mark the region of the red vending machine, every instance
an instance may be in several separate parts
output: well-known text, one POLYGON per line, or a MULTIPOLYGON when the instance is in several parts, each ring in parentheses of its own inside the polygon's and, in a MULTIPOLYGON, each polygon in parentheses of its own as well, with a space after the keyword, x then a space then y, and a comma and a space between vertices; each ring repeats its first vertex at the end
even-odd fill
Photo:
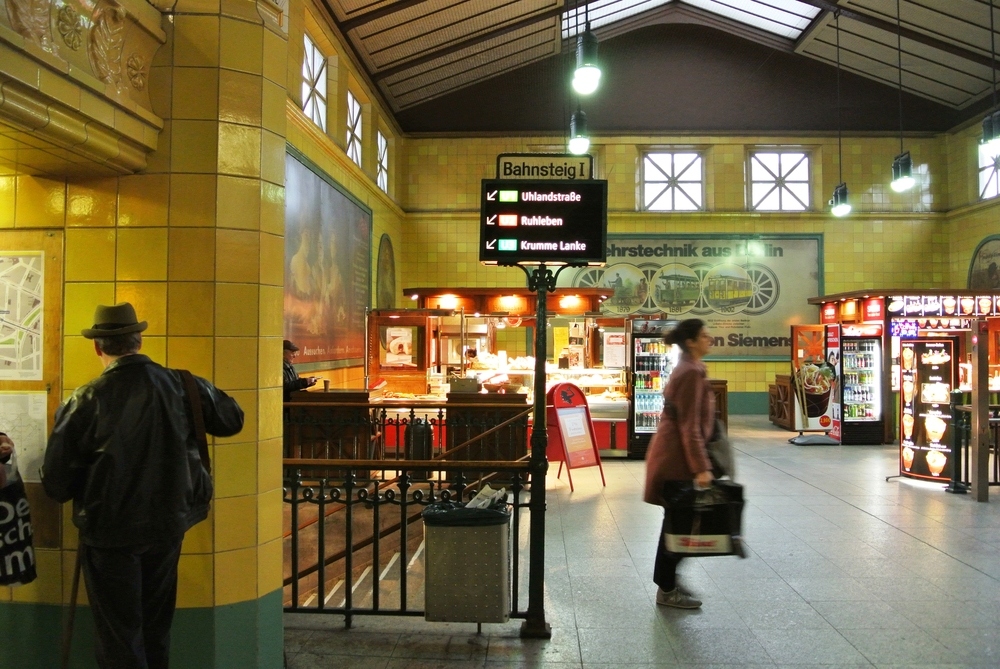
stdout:
POLYGON ((883 359, 882 342, 883 328, 881 324, 843 325, 841 341, 841 394, 840 399, 841 443, 853 445, 879 444, 883 442, 884 425, 883 370, 883 359))
POLYGON ((628 337, 631 398, 630 402, 628 455, 633 458, 643 458, 650 440, 655 432, 663 409, 663 390, 670 374, 678 360, 679 350, 677 346, 668 346, 663 340, 663 335, 676 325, 677 321, 651 320, 629 320, 626 326, 628 337))

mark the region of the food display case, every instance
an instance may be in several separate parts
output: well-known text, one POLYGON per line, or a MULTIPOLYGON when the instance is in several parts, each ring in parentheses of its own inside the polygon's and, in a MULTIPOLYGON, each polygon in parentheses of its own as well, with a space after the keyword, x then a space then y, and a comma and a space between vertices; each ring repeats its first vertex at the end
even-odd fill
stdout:
POLYGON ((631 381, 630 388, 632 393, 629 420, 629 456, 642 457, 652 436, 656 431, 660 416, 663 410, 663 391, 671 372, 678 362, 680 352, 678 346, 669 346, 663 342, 663 334, 675 325, 677 321, 656 321, 634 320, 629 322, 626 332, 629 336, 629 365, 631 381))
POLYGON ((901 376, 900 411, 901 435, 899 466, 900 474, 906 477, 931 480, 944 480, 948 478, 948 462, 951 456, 950 419, 950 394, 955 382, 955 341, 943 339, 927 339, 905 340, 900 344, 901 376))

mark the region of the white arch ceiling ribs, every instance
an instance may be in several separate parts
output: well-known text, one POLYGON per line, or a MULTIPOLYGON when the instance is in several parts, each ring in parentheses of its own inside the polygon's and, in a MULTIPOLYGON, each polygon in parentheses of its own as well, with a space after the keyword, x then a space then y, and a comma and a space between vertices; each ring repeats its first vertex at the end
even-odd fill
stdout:
MULTIPOLYGON (((618 37, 641 27, 659 23, 697 23, 711 26, 778 49, 834 64, 836 37, 832 11, 840 10, 842 67, 895 88, 897 84, 896 0, 335 0, 324 0, 325 6, 391 107, 398 111, 562 52, 583 27, 584 8, 599 39, 618 37)), ((906 91, 959 110, 991 94, 993 60, 991 56, 988 0, 901 0, 902 82, 906 91)), ((1000 2, 994 20, 1000 30, 1000 2)))

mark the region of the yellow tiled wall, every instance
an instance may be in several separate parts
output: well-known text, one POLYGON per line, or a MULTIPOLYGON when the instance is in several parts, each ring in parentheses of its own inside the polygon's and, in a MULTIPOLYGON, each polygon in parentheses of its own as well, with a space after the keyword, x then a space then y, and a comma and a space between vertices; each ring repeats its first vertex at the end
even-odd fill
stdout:
MULTIPOLYGON (((844 139, 844 179, 848 182, 856 213, 847 219, 835 219, 827 213, 825 203, 840 177, 836 137, 703 137, 616 137, 595 139, 596 174, 609 180, 608 234, 720 234, 821 233, 824 237, 824 293, 833 293, 869 287, 934 287, 952 281, 949 229, 945 213, 949 195, 947 137, 906 137, 905 146, 912 154, 918 185, 910 194, 896 194, 888 188, 892 159, 899 151, 898 137, 844 139), (640 156, 644 150, 675 146, 697 147, 705 151, 707 212, 692 215, 638 212, 640 156), (814 164, 812 195, 817 211, 801 214, 747 213, 745 175, 748 151, 773 146, 794 146, 809 151, 814 164)), ((403 287, 525 286, 525 277, 521 270, 482 266, 478 261, 480 179, 495 177, 496 156, 500 153, 561 150, 559 138, 444 138, 408 140, 405 207, 409 211, 404 229, 403 287)), ((729 375, 730 391, 763 392, 777 370, 784 372, 784 363, 716 363, 712 370, 729 375)))

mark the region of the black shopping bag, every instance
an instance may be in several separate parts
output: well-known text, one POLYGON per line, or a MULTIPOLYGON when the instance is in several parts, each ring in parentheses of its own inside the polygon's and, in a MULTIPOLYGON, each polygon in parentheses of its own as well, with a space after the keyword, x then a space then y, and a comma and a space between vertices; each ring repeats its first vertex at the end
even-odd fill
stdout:
POLYGON ((744 503, 742 486, 730 481, 715 481, 711 487, 705 490, 696 490, 692 487, 685 487, 669 499, 665 512, 663 535, 664 546, 667 552, 687 557, 737 555, 745 558, 741 537, 741 517, 744 503))
POLYGON ((32 530, 29 506, 23 483, 19 478, 0 489, 0 585, 28 584, 36 579, 35 561, 32 544, 32 530))

